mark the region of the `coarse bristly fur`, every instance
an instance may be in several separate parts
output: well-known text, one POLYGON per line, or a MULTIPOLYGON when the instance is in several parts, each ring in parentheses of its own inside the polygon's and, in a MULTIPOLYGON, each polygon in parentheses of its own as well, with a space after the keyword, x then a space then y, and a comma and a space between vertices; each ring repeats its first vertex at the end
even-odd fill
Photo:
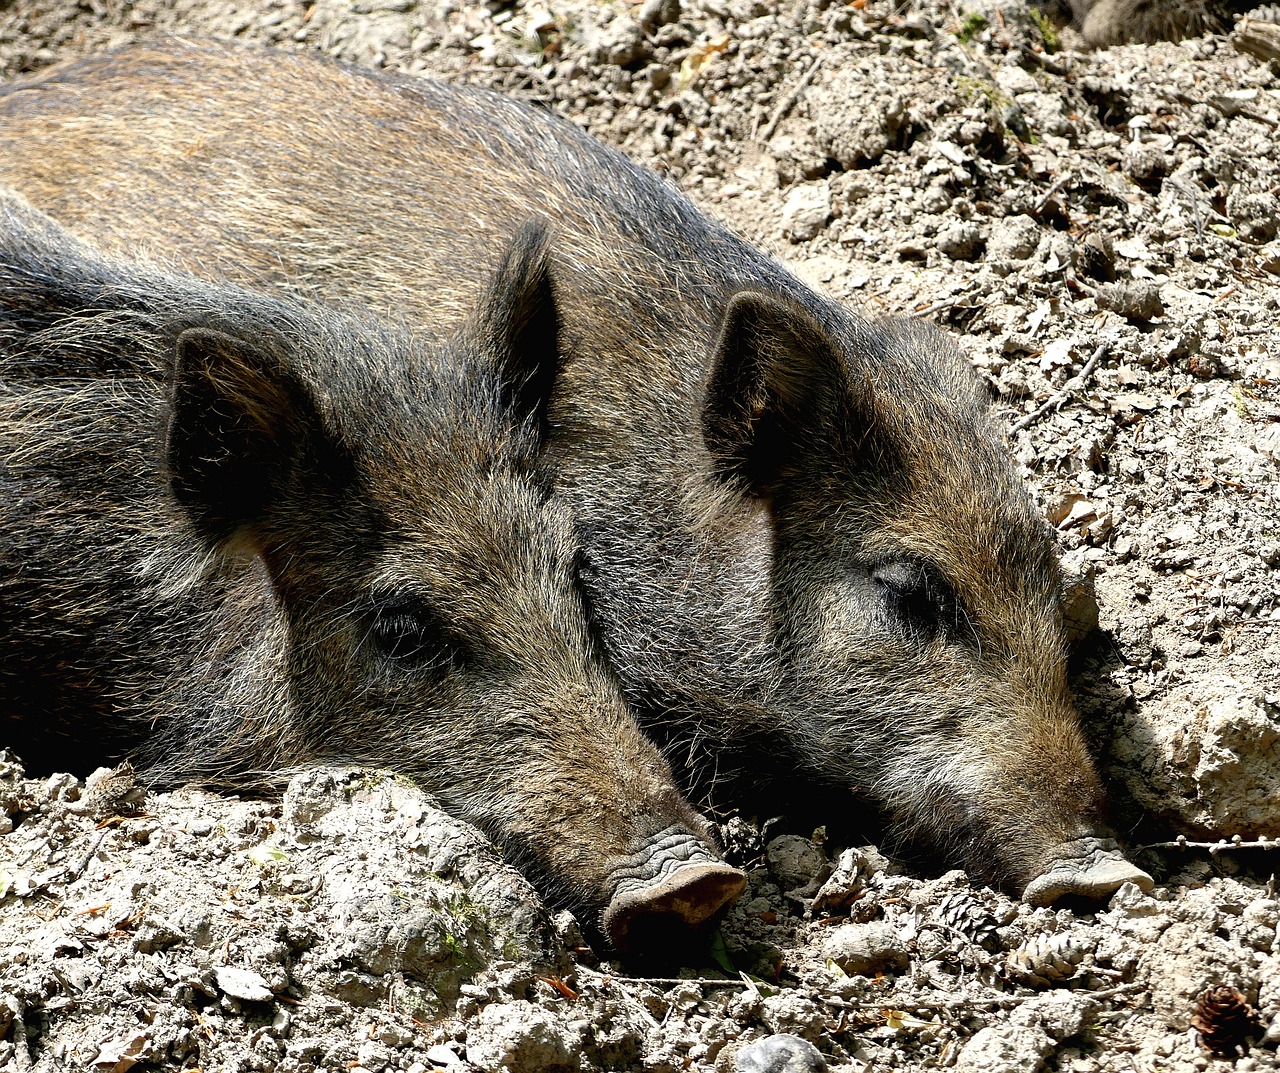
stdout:
MULTIPOLYGON (((0 174, 70 227, 122 251, 151 245, 191 268, 258 285, 286 285, 420 324, 459 323, 482 290, 494 256, 532 210, 556 222, 551 268, 564 358, 549 412, 550 457, 575 511, 591 612, 630 702, 690 777, 734 767, 858 791, 886 811, 899 833, 994 882, 1018 889, 1059 868, 1067 847, 1104 837, 1101 790, 1068 693, 1053 540, 1014 473, 976 377, 948 338, 921 323, 867 321, 812 292, 772 260, 705 216, 660 180, 556 117, 496 94, 349 68, 315 57, 173 42, 79 62, 15 85, 0 102, 0 174)), ((1118 865, 1101 881, 1069 879, 1062 891, 1115 889, 1118 865)))
POLYGON ((625 879, 627 913, 645 911, 644 881, 670 870, 648 850, 683 831, 682 859, 703 861, 689 900, 703 916, 732 893, 740 874, 714 862, 705 825, 677 791, 668 765, 639 730, 595 646, 577 586, 575 545, 567 511, 550 492, 541 438, 556 359, 556 327, 546 277, 546 229, 534 223, 515 235, 499 268, 472 303, 477 312, 442 340, 377 328, 320 308, 100 257, 15 198, 0 196, 0 703, 7 738, 34 767, 83 770, 132 753, 153 785, 194 779, 243 786, 317 760, 362 764, 409 773, 456 815, 476 823, 564 902, 601 913, 625 879))

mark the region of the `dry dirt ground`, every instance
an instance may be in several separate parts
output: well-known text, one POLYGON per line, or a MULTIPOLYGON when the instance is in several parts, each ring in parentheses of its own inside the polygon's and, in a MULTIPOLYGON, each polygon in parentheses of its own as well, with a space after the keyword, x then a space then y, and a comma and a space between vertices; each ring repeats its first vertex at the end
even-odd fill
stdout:
POLYGON ((1280 240, 1280 76, 1225 35, 1096 51, 1018 2, 675 0, 469 4, 444 0, 258 0, 248 4, 108 0, 19 0, 0 6, 0 76, 165 32, 231 37, 494 86, 544 102, 668 176, 699 203, 834 297, 880 312, 925 315, 959 335, 1009 420, 1011 448, 1061 535, 1079 632, 1076 684, 1125 840, 1159 884, 1150 896, 1126 886, 1098 911, 1028 909, 952 873, 930 879, 901 875, 880 855, 736 818, 725 831, 752 884, 698 964, 669 979, 632 976, 584 951, 573 920, 555 915, 467 829, 442 816, 414 788, 366 774, 309 773, 294 780, 282 803, 186 792, 135 798, 113 782, 27 781, 12 754, 0 766, 0 1069, 407 1070, 836 1070, 1128 1071, 1280 1069, 1280 894, 1280 674, 1280 240), (1237 987, 1254 1013, 1228 1001, 1193 1028, 1197 997, 1214 985, 1237 987), (822 1057, 788 1052, 779 1032, 810 1040, 822 1057))

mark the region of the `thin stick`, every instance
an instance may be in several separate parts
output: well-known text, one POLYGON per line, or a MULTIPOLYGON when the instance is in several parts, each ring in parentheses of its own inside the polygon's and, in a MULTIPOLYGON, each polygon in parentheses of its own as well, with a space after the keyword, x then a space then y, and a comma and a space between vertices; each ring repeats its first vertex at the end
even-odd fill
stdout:
MULTIPOLYGON (((819 994, 820 1001, 842 1009, 899 1009, 905 1011, 942 1011, 973 1008, 1012 1007, 1034 999, 1037 995, 996 995, 986 998, 953 1000, 947 1002, 911 1001, 896 1001, 891 994, 876 1000, 851 1001, 833 994, 819 994)), ((638 984, 673 986, 686 983, 701 986, 755 987, 755 983, 745 976, 739 980, 701 978, 689 979, 637 977, 621 977, 598 973, 592 973, 603 980, 621 985, 638 984)), ((1089 993, 1093 998, 1104 999, 1147 990, 1146 985, 1135 983, 1127 983, 1110 988, 1089 993)))
POLYGON ((1056 195, 1074 176, 1072 172, 1066 172, 1055 180, 1037 202, 1032 211, 1032 215, 1037 216, 1043 213, 1048 204, 1056 195))
POLYGON ((3 997, 12 1010, 12 1019, 11 1032, 15 1053, 15 1070, 24 1071, 31 1069, 31 1060, 26 1031, 23 999, 15 994, 10 994, 3 997))
POLYGON ((822 63, 821 56, 815 56, 811 65, 798 83, 781 101, 768 122, 758 136, 760 143, 767 143, 774 133, 777 126, 794 105, 806 88, 812 81, 822 63))
POLYGON ((1239 836, 1233 836, 1230 840, 1224 839, 1214 842, 1203 842, 1189 841, 1182 835, 1173 841, 1159 842, 1136 847, 1136 851, 1151 849, 1207 849, 1212 857, 1225 850, 1246 849, 1280 849, 1280 837, 1268 838, 1260 835, 1255 841, 1245 841, 1239 836))
MULTIPOLYGON (((953 1000, 946 1002, 910 1001, 894 1002, 890 996, 878 1001, 854 1001, 841 1000, 833 996, 824 1000, 829 1004, 850 1009, 895 1009, 903 1011, 921 1011, 939 1012, 972 1008, 1011 1007, 1019 1005, 1039 997, 1034 995, 997 995, 986 998, 953 1000)), ((1104 999, 1147 990, 1146 985, 1135 983, 1128 983, 1100 991, 1088 992, 1093 998, 1104 999)))
POLYGON ((1016 423, 1012 428, 1015 433, 1025 430, 1046 414, 1062 406, 1071 394, 1085 385, 1088 377, 1110 349, 1111 343, 1109 340, 1101 343, 1080 371, 1063 385, 1060 389, 1036 410, 1016 423))
POLYGON ((1172 185, 1186 196, 1192 207, 1195 228, 1198 240, 1203 240, 1204 234, 1204 224, 1202 219, 1198 200, 1194 187, 1173 180, 1172 185))
POLYGON ((655 985, 669 987, 685 984, 714 987, 755 987, 754 983, 749 980, 738 979, 690 978, 677 978, 627 977, 600 973, 594 973, 602 980, 619 984, 655 985))

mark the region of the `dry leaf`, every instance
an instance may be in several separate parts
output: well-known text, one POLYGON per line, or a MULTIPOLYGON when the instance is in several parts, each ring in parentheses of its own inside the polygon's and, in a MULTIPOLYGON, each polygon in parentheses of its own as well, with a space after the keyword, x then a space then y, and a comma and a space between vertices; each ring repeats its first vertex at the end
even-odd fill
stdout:
POLYGON ((728 49, 730 38, 726 35, 694 46, 682 61, 675 80, 676 92, 683 92, 695 81, 705 66, 718 54, 728 49))
POLYGON ((150 1039, 143 1033, 138 1033, 131 1036, 124 1036, 106 1040, 99 1045, 98 1054, 90 1063, 105 1073, 125 1073, 140 1062, 149 1060, 151 1048, 150 1039))

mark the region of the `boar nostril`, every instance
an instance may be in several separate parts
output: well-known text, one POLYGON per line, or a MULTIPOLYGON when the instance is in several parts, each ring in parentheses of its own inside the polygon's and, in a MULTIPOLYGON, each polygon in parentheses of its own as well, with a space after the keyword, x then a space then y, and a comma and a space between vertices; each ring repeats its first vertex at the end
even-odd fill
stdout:
POLYGON ((614 948, 624 954, 638 951, 646 936, 652 939, 675 931, 694 928, 708 921, 740 895, 746 884, 746 874, 721 862, 685 864, 660 877, 656 883, 647 887, 629 887, 614 898, 604 915, 605 932, 614 948))
POLYGON ((621 953, 637 952, 643 936, 656 943, 659 936, 671 936, 705 923, 740 895, 746 884, 746 874, 722 862, 704 841, 678 825, 653 834, 639 851, 620 862, 614 872, 615 890, 602 922, 611 944, 621 953))

